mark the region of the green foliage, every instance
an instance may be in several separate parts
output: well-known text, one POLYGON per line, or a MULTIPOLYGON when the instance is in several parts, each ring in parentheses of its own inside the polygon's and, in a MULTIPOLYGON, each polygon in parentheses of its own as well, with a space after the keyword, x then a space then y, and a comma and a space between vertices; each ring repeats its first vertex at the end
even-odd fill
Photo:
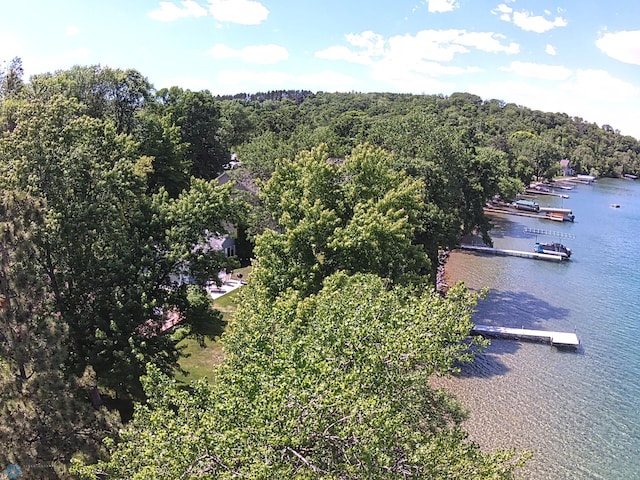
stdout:
POLYGON ((202 315, 189 316, 198 310, 190 310, 186 289, 178 288, 177 279, 186 272, 200 289, 228 262, 219 253, 202 250, 208 234, 225 234, 223 219, 233 219, 229 189, 201 180, 193 180, 191 188, 172 200, 164 189, 152 198, 147 193, 149 166, 148 157, 138 158, 139 148, 130 136, 118 133, 112 121, 84 115, 85 107, 74 100, 57 95, 46 101, 35 100, 23 106, 14 130, 0 139, 1 185, 25 191, 47 203, 47 221, 37 232, 36 258, 42 274, 46 275, 55 299, 55 309, 69 327, 69 356, 66 363, 79 376, 89 365, 95 370, 100 384, 123 394, 141 394, 139 379, 147 362, 152 361, 167 373, 176 367, 179 353, 176 349, 177 338, 158 334, 167 314, 177 308, 187 324, 194 320, 193 334, 201 331, 202 315))
POLYGON ((46 102, 59 95, 76 100, 86 108, 85 113, 93 118, 108 119, 114 124, 118 133, 130 133, 134 130, 136 113, 142 109, 149 101, 151 96, 151 84, 136 70, 123 70, 97 66, 75 66, 68 70, 60 71, 32 76, 30 83, 30 94, 33 98, 46 102))
MULTIPOLYGON (((390 150, 388 132, 382 132, 378 126, 390 129, 418 113, 432 117, 433 123, 449 134, 458 134, 468 148, 493 147, 506 153, 510 170, 508 175, 527 184, 537 176, 543 177, 553 175, 554 167, 560 159, 568 158, 577 173, 592 173, 603 175, 618 176, 625 173, 640 175, 640 144, 636 138, 621 136, 613 127, 589 123, 578 117, 571 117, 565 113, 540 112, 494 99, 484 100, 469 93, 455 93, 448 97, 440 95, 408 95, 384 93, 349 93, 272 92, 275 95, 242 95, 242 105, 259 120, 261 115, 280 118, 279 122, 263 121, 263 127, 256 134, 269 132, 290 145, 294 133, 301 125, 313 132, 328 128, 332 134, 322 133, 321 141, 330 145, 330 156, 345 156, 355 144, 369 142, 390 150), (531 148, 525 147, 526 154, 520 155, 521 145, 512 144, 512 135, 517 132, 527 132, 539 141, 531 148), (573 155, 579 147, 588 147, 594 154, 590 164, 583 164, 579 155, 573 155), (281 118, 289 114, 297 126, 281 127, 288 122, 281 118), (293 106, 292 99, 296 101, 297 109, 293 106), (262 102, 267 96, 271 101, 262 102)), ((290 158, 294 155, 282 155, 290 158)))
POLYGON ((274 295, 290 286, 306 295, 319 289, 324 278, 339 270, 351 272, 371 272, 398 282, 415 281, 428 267, 428 261, 420 246, 412 242, 421 226, 419 222, 422 210, 422 184, 393 169, 391 157, 382 150, 369 146, 357 147, 346 160, 334 162, 329 159, 326 145, 300 154, 294 160, 282 160, 277 163, 274 174, 261 190, 260 195, 277 224, 276 230, 267 230, 257 238, 255 251, 258 261, 252 277, 253 281, 262 282, 274 295))
POLYGON ((171 123, 167 115, 163 116, 145 109, 136 116, 137 124, 133 134, 138 143, 140 154, 151 158, 150 169, 148 173, 149 190, 156 193, 160 188, 164 188, 170 196, 175 197, 181 192, 188 187, 190 165, 185 156, 187 145, 181 142, 180 128, 171 123))
POLYGON ((259 179, 266 181, 269 179, 275 169, 276 160, 283 158, 289 158, 293 156, 293 149, 288 143, 281 139, 275 134, 271 132, 266 132, 241 145, 236 149, 238 156, 242 161, 243 167, 249 169, 253 177, 259 179))
POLYGON ((15 57, 6 66, 0 63, 0 99, 9 99, 17 97, 21 94, 24 88, 24 83, 23 79, 24 71, 21 58, 15 57))
POLYGON ((133 422, 123 430, 120 442, 108 444, 112 453, 110 461, 93 466, 77 466, 86 478, 94 478, 98 471, 110 478, 198 478, 205 476, 220 478, 337 478, 401 479, 410 474, 418 478, 438 478, 511 479, 519 461, 514 452, 483 453, 459 428, 465 414, 450 397, 429 387, 428 376, 436 372, 443 374, 456 368, 457 363, 471 359, 470 345, 466 343, 475 297, 460 287, 453 287, 450 299, 431 293, 419 293, 403 287, 388 289, 385 281, 373 275, 348 276, 339 274, 329 278, 319 294, 302 300, 295 292, 284 293, 276 302, 267 301, 262 290, 251 283, 232 327, 224 339, 226 358, 210 386, 200 382, 183 391, 152 366, 145 382, 150 401, 137 409, 133 422))
POLYGON ((67 358, 67 328, 52 312, 51 304, 53 299, 44 276, 35 262, 37 249, 34 239, 45 220, 42 203, 23 193, 0 190, 0 438, 2 442, 0 453, 0 464, 18 463, 28 469, 25 474, 39 478, 56 478, 63 474, 72 457, 81 453, 86 460, 96 460, 103 451, 100 439, 114 427, 114 418, 102 409, 96 411, 85 399, 90 386, 63 368, 67 358))
POLYGON ((213 179, 221 173, 224 165, 229 161, 229 152, 228 147, 222 143, 219 134, 221 128, 220 107, 209 91, 192 92, 175 87, 158 91, 158 97, 164 112, 169 116, 171 123, 179 127, 182 140, 186 145, 186 159, 190 166, 190 174, 199 178, 208 179, 213 179))
MULTIPOLYGON (((472 95, 333 94, 286 90, 216 100, 209 91, 193 92, 175 87, 155 92, 139 71, 90 66, 38 75, 25 84, 19 58, 0 68, 0 338, 0 438, 13 457, 0 452, 0 463, 67 462, 72 455, 83 454, 88 464, 103 453, 97 440, 112 428, 112 420, 100 410, 93 411, 82 398, 102 386, 120 394, 143 395, 139 377, 150 367, 144 381, 149 403, 138 406, 134 423, 124 430, 119 443, 107 442, 111 458, 97 468, 81 468, 90 479, 102 468, 113 478, 194 478, 200 476, 259 478, 511 478, 519 461, 514 452, 482 453, 460 428, 463 412, 446 394, 428 388, 428 376, 454 371, 459 362, 471 360, 473 349, 466 339, 475 298, 457 286, 444 298, 411 290, 409 285, 425 285, 442 249, 454 247, 462 234, 477 230, 490 240, 483 205, 496 194, 509 200, 533 179, 557 176, 559 159, 568 158, 577 173, 614 176, 640 173, 640 143, 605 124, 602 128, 566 114, 541 112, 472 95), (237 262, 207 248, 209 239, 227 234, 231 224, 245 226, 256 243, 256 265, 239 313, 225 339, 226 361, 210 372, 211 385, 195 384, 183 389, 167 377, 175 372, 185 335, 201 343, 220 334, 222 322, 203 286, 237 262), (212 180, 223 170, 232 146, 243 166, 229 176, 246 185, 252 208, 248 213, 238 192, 212 180), (167 328, 167 315, 182 320, 179 328, 167 328)), ((41 471, 39 478, 62 473, 41 471)))

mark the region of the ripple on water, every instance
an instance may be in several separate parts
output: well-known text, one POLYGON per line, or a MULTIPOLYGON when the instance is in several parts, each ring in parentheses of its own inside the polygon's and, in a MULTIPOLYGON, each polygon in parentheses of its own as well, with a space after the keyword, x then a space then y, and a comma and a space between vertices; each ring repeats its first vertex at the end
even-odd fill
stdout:
MULTIPOLYGON (((579 353, 564 353, 542 344, 497 340, 456 378, 439 379, 438 383, 453 393, 471 413, 464 425, 471 437, 487 449, 510 447, 535 450, 535 456, 523 471, 520 477, 534 480, 551 479, 640 479, 640 343, 636 339, 640 318, 640 277, 635 252, 640 250, 640 183, 620 182, 614 191, 625 190, 625 215, 610 215, 607 181, 598 186, 582 189, 571 202, 578 221, 569 227, 576 236, 572 243, 575 259, 563 265, 505 257, 489 257, 468 252, 451 252, 446 269, 446 279, 450 285, 461 279, 474 291, 488 286, 490 293, 485 301, 481 301, 474 319, 478 323, 488 323, 577 332, 584 346, 579 353)), ((521 233, 528 220, 500 220, 496 247, 528 249, 529 240, 521 233)))

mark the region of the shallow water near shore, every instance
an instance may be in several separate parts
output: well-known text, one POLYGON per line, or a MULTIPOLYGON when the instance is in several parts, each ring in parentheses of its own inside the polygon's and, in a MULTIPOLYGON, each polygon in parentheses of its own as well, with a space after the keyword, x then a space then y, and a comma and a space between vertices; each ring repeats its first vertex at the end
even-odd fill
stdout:
MULTIPOLYGON (((474 364, 465 366, 460 376, 444 382, 471 413, 465 426, 473 438, 486 448, 511 447, 533 450, 535 455, 519 477, 530 479, 640 479, 640 343, 637 336, 640 322, 640 182, 602 179, 591 185, 576 185, 567 199, 544 196, 535 199, 543 206, 571 208, 576 218, 575 223, 562 223, 518 216, 497 215, 493 217, 495 228, 491 233, 495 247, 527 251, 532 251, 536 236, 524 232, 525 227, 570 234, 576 238, 559 240, 573 250, 571 261, 559 263, 513 257, 492 256, 459 251, 452 252, 445 267, 448 284, 461 280, 471 289, 490 288, 487 300, 481 300, 474 318, 474 323, 572 332, 576 332, 581 342, 579 352, 563 351, 545 344, 493 339, 491 346, 476 358, 474 364)), ((548 236, 538 236, 539 241, 558 240, 548 236)))

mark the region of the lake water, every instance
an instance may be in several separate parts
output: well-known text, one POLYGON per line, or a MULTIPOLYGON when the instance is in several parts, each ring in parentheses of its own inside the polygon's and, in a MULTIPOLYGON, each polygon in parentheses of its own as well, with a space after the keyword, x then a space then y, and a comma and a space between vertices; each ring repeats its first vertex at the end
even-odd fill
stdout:
MULTIPOLYGON (((600 179, 594 185, 576 185, 567 199, 544 196, 536 197, 540 205, 571 208, 576 218, 574 223, 563 223, 517 216, 494 216, 494 247, 532 251, 537 236, 523 232, 526 227, 574 235, 574 239, 561 239, 574 251, 570 261, 558 263, 512 257, 490 256, 458 251, 452 253, 447 264, 448 283, 461 279, 471 289, 488 287, 490 292, 486 300, 480 300, 474 323, 575 332, 582 343, 578 353, 558 350, 545 344, 497 340, 457 377, 446 381, 446 385, 470 411, 470 418, 465 425, 472 438, 488 448, 513 446, 533 450, 535 455, 520 477, 530 479, 640 479, 640 240, 640 181, 600 179)), ((539 235, 538 240, 551 241, 553 237, 539 235)))

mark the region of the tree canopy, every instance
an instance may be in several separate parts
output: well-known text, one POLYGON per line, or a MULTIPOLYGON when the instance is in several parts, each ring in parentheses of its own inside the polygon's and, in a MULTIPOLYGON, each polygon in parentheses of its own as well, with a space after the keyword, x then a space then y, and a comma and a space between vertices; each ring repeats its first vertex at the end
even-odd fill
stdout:
POLYGON ((294 160, 283 160, 279 162, 273 175, 259 192, 267 209, 274 217, 277 227, 266 231, 257 238, 255 252, 257 260, 252 279, 262 282, 274 295, 290 287, 299 290, 305 295, 316 292, 326 277, 335 272, 342 270, 352 273, 371 272, 394 281, 417 280, 419 276, 428 273, 428 260, 422 247, 414 242, 421 229, 420 219, 422 210, 423 183, 393 170, 391 157, 381 149, 370 146, 357 147, 344 161, 329 159, 326 145, 300 154, 294 160))
POLYGON ((0 462, 48 465, 36 472, 39 478, 65 478, 65 466, 74 458, 76 473, 87 478, 407 478, 511 479, 528 455, 513 451, 482 452, 462 430, 463 410, 447 393, 430 387, 430 376, 451 374, 484 344, 468 338, 476 297, 458 284, 445 295, 434 292, 440 251, 456 247, 462 234, 477 232, 490 241, 491 225, 482 209, 493 196, 511 199, 533 180, 551 179, 559 173, 559 160, 566 159, 577 173, 612 176, 640 175, 640 142, 606 125, 600 126, 563 113, 540 112, 463 92, 449 96, 278 91, 222 97, 175 87, 156 91, 140 71, 83 65, 24 79, 21 59, 0 65, 0 441, 0 462), (211 245, 225 234, 248 240, 253 269, 237 314, 221 338, 225 360, 212 371, 210 382, 177 383, 182 338, 201 339, 222 320, 205 288, 239 262, 211 245), (136 402, 134 417, 120 429, 120 419, 104 406, 110 400, 136 402))
POLYGON ((439 478, 510 479, 521 460, 512 450, 484 454, 459 427, 464 414, 450 396, 429 387, 428 377, 435 373, 444 374, 470 358, 467 336, 475 297, 460 287, 454 288, 448 298, 403 287, 388 288, 383 279, 373 274, 336 274, 328 278, 319 293, 303 299, 297 292, 284 293, 276 302, 267 302, 259 288, 249 287, 239 313, 225 339, 226 360, 216 372, 212 384, 198 383, 186 392, 152 366, 145 383, 151 402, 139 407, 132 423, 126 427, 118 444, 110 443, 111 461, 80 469, 86 478, 96 478, 96 471, 114 478, 150 479, 155 478, 320 478, 439 478))

